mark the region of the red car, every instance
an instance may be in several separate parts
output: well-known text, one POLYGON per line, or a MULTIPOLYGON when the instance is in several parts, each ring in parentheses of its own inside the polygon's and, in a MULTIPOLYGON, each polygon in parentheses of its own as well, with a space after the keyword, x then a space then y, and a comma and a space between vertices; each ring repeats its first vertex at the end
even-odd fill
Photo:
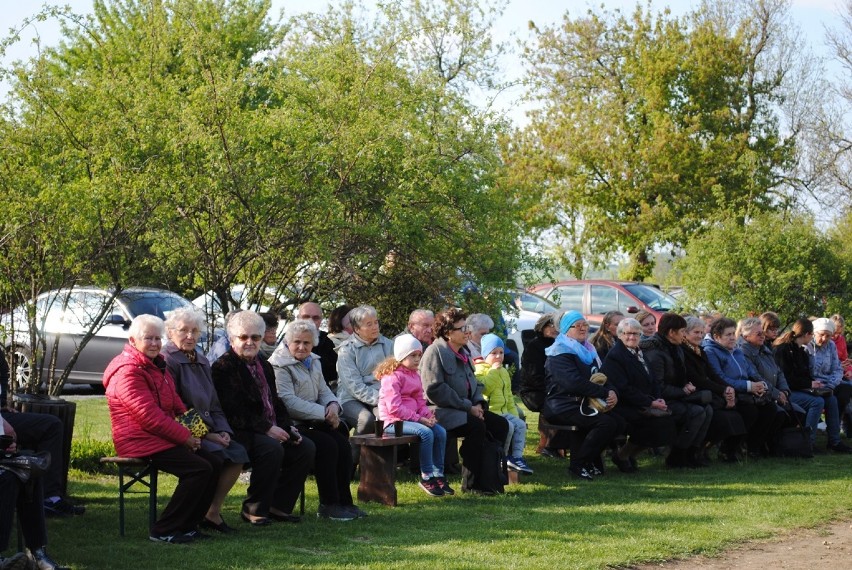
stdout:
POLYGON ((659 320, 662 313, 674 309, 677 305, 676 299, 660 290, 657 286, 645 283, 626 281, 598 280, 572 280, 553 283, 545 283, 532 286, 528 290, 556 303, 564 310, 577 310, 584 314, 587 321, 591 324, 599 326, 605 313, 615 310, 621 311, 625 316, 631 316, 643 310, 650 312, 659 320))

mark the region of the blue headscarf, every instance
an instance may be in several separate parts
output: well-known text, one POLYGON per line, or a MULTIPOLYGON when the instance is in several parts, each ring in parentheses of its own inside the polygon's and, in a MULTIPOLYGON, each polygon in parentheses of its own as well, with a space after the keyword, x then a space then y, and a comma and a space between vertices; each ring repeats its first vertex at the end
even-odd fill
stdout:
POLYGON ((591 365, 597 357, 597 353, 592 346, 587 343, 582 344, 576 340, 565 335, 573 324, 584 319, 583 315, 575 310, 567 311, 567 312, 561 317, 559 329, 560 333, 552 345, 545 350, 546 356, 555 356, 563 354, 575 354, 585 365, 591 365))

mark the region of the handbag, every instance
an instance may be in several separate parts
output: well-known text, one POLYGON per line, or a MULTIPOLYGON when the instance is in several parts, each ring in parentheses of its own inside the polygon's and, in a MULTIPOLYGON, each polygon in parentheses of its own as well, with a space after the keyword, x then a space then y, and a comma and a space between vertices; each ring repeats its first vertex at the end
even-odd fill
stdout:
POLYGON ((775 442, 775 452, 778 456, 809 458, 813 457, 813 451, 811 445, 811 427, 802 425, 797 415, 788 411, 787 413, 795 422, 795 426, 783 428, 777 432, 775 442))
POLYGON ((0 455, 0 469, 7 470, 11 472, 17 476, 21 482, 25 483, 32 477, 40 476, 46 472, 50 465, 51 461, 51 457, 50 453, 46 451, 36 452, 26 452, 0 455))
MULTIPOLYGON (((608 407, 606 399, 594 397, 584 397, 580 404, 580 411, 582 415, 589 416, 594 416, 600 413, 605 413, 612 409, 608 407), (584 406, 588 410, 588 414, 584 409, 584 406)), ((603 386, 607 381, 607 376, 598 372, 591 375, 589 381, 595 384, 603 386)))
POLYGON ((713 394, 708 390, 697 390, 683 398, 683 401, 689 403, 703 405, 711 404, 713 398, 713 394))
POLYGON ((811 388, 803 391, 819 397, 829 397, 833 395, 833 389, 826 387, 822 387, 818 388, 811 388))
POLYGON ((184 413, 176 417, 176 421, 188 429, 189 429, 193 437, 202 438, 209 432, 209 428, 198 411, 193 408, 191 408, 184 413))

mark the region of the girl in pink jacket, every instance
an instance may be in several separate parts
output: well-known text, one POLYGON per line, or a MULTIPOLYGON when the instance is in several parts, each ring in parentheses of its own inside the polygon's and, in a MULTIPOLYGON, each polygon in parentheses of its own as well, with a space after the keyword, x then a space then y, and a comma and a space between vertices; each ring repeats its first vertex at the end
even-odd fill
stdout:
POLYGON ((422 346, 418 340, 409 333, 396 338, 394 342, 394 355, 387 358, 376 367, 374 374, 381 382, 378 405, 380 418, 385 424, 385 431, 392 433, 394 428, 393 422, 402 421, 404 435, 417 435, 420 439, 420 461, 421 479, 419 485, 428 495, 436 497, 455 494, 444 476, 444 458, 446 443, 446 430, 437 423, 435 416, 428 406, 424 395, 420 376, 417 370, 422 356, 422 346))

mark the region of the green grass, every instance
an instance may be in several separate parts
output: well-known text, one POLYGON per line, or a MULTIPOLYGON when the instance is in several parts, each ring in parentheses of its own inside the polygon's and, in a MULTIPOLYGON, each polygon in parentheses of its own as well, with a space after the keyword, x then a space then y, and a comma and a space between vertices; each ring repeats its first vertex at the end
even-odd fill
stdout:
MULTIPOLYGON (((130 498, 126 537, 118 537, 117 483, 115 477, 71 472, 70 492, 88 505, 87 514, 72 520, 50 520, 51 553, 76 569, 91 568, 344 568, 605 568, 719 551, 746 539, 764 538, 850 516, 852 456, 822 455, 811 460, 771 459, 737 465, 714 464, 712 468, 693 471, 666 471, 660 458, 643 456, 638 475, 623 475, 610 466, 604 479, 586 483, 567 477, 564 463, 527 454, 535 473, 500 497, 461 496, 432 499, 417 488, 415 476, 400 472, 398 508, 372 504, 360 505, 371 515, 366 519, 342 524, 316 519, 317 495, 312 479, 307 484, 307 515, 301 524, 254 529, 238 520, 240 501, 246 489, 238 483, 226 504, 225 518, 240 530, 238 535, 186 546, 154 544, 147 540, 145 497, 130 498)), ((77 426, 87 426, 88 437, 110 437, 103 399, 78 401, 77 426)), ((174 486, 174 477, 163 475, 160 485, 160 508, 164 506, 174 486)), ((531 429, 528 452, 538 435, 531 429)), ((528 425, 536 426, 536 414, 529 414, 528 425)))

